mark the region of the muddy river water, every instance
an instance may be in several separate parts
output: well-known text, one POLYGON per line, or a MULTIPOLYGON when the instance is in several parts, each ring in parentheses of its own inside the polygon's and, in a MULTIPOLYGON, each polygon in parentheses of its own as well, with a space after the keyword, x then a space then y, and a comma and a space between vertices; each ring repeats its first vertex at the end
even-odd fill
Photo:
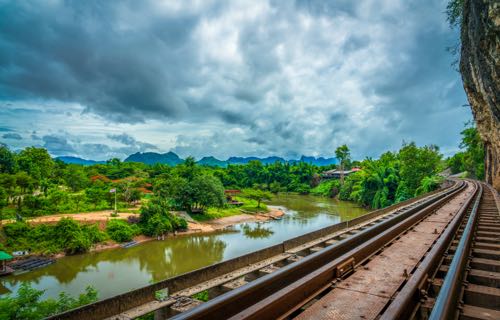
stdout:
POLYGON ((60 258, 52 265, 26 273, 1 278, 0 293, 16 292, 22 282, 29 281, 36 289, 45 289, 44 298, 55 297, 62 291, 75 295, 80 293, 87 285, 91 285, 98 290, 100 299, 109 297, 196 269, 276 244, 299 235, 343 221, 353 219, 367 212, 352 203, 321 197, 297 195, 279 195, 267 204, 281 207, 285 213, 283 219, 260 223, 245 223, 233 226, 230 230, 211 234, 179 236, 168 238, 163 241, 151 241, 126 249, 117 249, 60 258))

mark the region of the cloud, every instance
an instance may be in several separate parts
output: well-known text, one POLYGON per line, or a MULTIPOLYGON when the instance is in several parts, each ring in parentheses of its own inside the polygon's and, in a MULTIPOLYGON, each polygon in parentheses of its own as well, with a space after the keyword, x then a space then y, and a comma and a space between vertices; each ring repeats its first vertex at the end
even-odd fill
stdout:
POLYGON ((132 149, 136 149, 139 151, 143 151, 147 149, 154 150, 159 150, 157 149, 159 148, 152 144, 144 142, 138 141, 134 138, 126 133, 115 135, 117 134, 109 134, 107 137, 112 140, 117 141, 129 147, 132 147, 132 149))
POLYGON ((7 133, 2 135, 2 138, 6 139, 17 140, 22 140, 22 136, 16 133, 7 133))
POLYGON ((68 141, 65 137, 52 135, 48 135, 41 137, 44 143, 43 147, 47 149, 50 153, 56 156, 71 155, 75 154, 75 149, 68 141))
POLYGON ((196 156, 215 155, 226 157, 233 155, 314 155, 331 156, 336 146, 345 143, 351 145, 354 157, 375 156, 385 150, 398 148, 403 140, 414 140, 420 144, 436 143, 449 150, 458 147, 461 124, 471 118, 470 111, 459 107, 466 101, 459 76, 450 65, 453 59, 444 49, 456 41, 458 33, 449 29, 444 13, 447 1, 386 0, 334 1, 242 1, 234 2, 200 1, 171 3, 150 0, 139 3, 133 1, 111 2, 7 2, 0 9, 0 104, 0 115, 10 127, 22 133, 36 128, 39 135, 64 137, 68 142, 44 142, 55 150, 72 152, 87 157, 122 156, 129 152, 171 149, 196 156))

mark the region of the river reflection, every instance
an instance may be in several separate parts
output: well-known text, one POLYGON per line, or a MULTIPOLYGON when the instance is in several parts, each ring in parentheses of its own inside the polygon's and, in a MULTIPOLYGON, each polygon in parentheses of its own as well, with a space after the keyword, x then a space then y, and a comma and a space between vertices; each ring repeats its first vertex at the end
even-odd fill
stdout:
POLYGON ((152 241, 127 249, 118 249, 66 257, 47 267, 30 272, 1 278, 0 293, 17 290, 23 281, 30 281, 35 288, 46 290, 43 297, 56 297, 62 290, 72 294, 78 294, 88 285, 94 286, 99 292, 100 298, 105 298, 155 282, 260 249, 276 244, 291 238, 338 222, 352 219, 366 212, 364 209, 355 206, 351 203, 318 197, 291 195, 282 195, 270 201, 271 205, 281 207, 286 213, 283 219, 264 223, 247 223, 235 226, 228 231, 204 235, 179 236, 160 241, 152 241))
POLYGON ((267 228, 261 223, 257 223, 257 225, 256 225, 252 227, 252 226, 248 224, 244 224, 241 228, 245 237, 252 239, 261 238, 269 238, 274 232, 271 228, 267 228))

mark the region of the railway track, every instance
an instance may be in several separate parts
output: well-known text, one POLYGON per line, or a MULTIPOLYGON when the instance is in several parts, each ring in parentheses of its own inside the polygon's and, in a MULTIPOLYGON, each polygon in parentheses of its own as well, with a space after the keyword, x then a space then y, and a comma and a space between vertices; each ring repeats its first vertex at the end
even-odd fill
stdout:
MULTIPOLYGON (((210 300, 229 292, 234 291, 247 284, 301 260, 335 244, 352 237, 365 230, 377 226, 377 230, 380 230, 380 224, 392 219, 401 219, 422 209, 434 202, 462 187, 462 183, 452 183, 453 186, 413 201, 400 207, 359 223, 353 222, 352 226, 331 233, 300 245, 296 245, 279 255, 249 265, 241 269, 214 278, 210 280, 174 293, 168 299, 161 301, 153 301, 125 311, 118 315, 110 317, 108 319, 133 319, 146 314, 154 310, 158 319, 166 319, 196 307, 204 303, 192 297, 198 293, 206 290, 210 300)), ((55 319, 63 319, 72 318, 71 313, 65 316, 55 317, 55 319)))
POLYGON ((474 203, 470 205, 462 218, 456 221, 452 229, 442 240, 440 246, 435 246, 381 317, 381 319, 405 318, 410 319, 480 319, 487 320, 500 319, 500 202, 496 193, 492 188, 483 184, 478 184, 478 191, 475 196, 474 203))
MULTIPOLYGON (((106 319, 133 319, 155 311, 155 319, 391 319, 499 319, 500 243, 500 223, 498 194, 487 186, 473 181, 455 181, 452 186, 383 213, 376 213, 341 230, 327 228, 312 240, 297 239, 284 243, 281 253, 219 275, 169 294, 165 291, 165 298, 135 305, 111 316, 106 319), (196 299, 201 291, 209 298, 207 302, 196 299)), ((76 309, 53 319, 91 318, 100 320, 104 317, 84 315, 87 309, 76 309)))
MULTIPOLYGON (((224 289, 207 302, 203 303, 186 299, 183 304, 170 309, 181 313, 174 316, 173 319, 254 319, 299 318, 332 318, 332 314, 324 311, 346 312, 337 316, 347 319, 354 318, 353 309, 363 313, 363 307, 351 308, 355 291, 359 296, 360 290, 352 290, 346 294, 346 286, 358 283, 360 289, 364 284, 358 279, 360 274, 367 273, 366 279, 370 280, 370 273, 373 269, 375 276, 371 281, 389 276, 383 272, 377 276, 377 269, 390 267, 396 270, 399 262, 390 261, 380 262, 393 250, 397 261, 397 256, 405 255, 405 251, 393 249, 402 246, 415 254, 406 255, 407 262, 394 279, 390 281, 392 293, 388 291, 378 296, 381 300, 377 302, 377 313, 373 312, 374 302, 367 301, 364 307, 372 313, 374 318, 379 317, 394 298, 395 293, 410 277, 413 271, 426 254, 459 219, 463 218, 479 189, 477 184, 470 182, 458 182, 454 187, 423 200, 403 212, 385 217, 383 221, 362 227, 345 236, 318 245, 309 249, 309 254, 293 262, 287 257, 288 263, 273 263, 267 268, 259 269, 259 276, 253 279, 245 276, 223 285, 224 289), (344 291, 345 311, 324 302, 332 300, 336 303, 342 300, 337 296, 344 291), (419 246, 412 244, 415 240, 421 242, 419 246), (377 266, 371 270, 371 264, 377 266)), ((369 292, 365 292, 370 297, 378 295, 369 292)), ((173 315, 165 313, 164 318, 173 315)), ((365 287, 370 288, 370 281, 365 287)))

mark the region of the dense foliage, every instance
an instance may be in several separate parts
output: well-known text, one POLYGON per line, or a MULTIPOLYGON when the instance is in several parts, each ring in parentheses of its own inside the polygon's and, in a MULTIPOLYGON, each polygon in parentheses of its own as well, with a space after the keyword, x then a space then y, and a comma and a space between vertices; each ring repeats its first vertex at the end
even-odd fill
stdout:
POLYGON ((436 146, 430 146, 418 147, 413 143, 404 144, 397 153, 389 152, 384 153, 378 160, 368 159, 362 161, 360 165, 363 169, 348 176, 345 182, 341 187, 339 197, 340 199, 354 201, 364 206, 374 208, 381 208, 410 198, 421 193, 430 191, 437 188, 442 179, 436 175, 443 169, 440 152, 436 146))
POLYGON ((117 159, 113 159, 104 164, 89 166, 66 164, 57 160, 53 160, 45 149, 33 147, 27 148, 18 153, 11 152, 6 146, 0 144, 0 208, 1 218, 12 218, 16 213, 27 217, 57 213, 82 212, 114 208, 114 194, 108 192, 112 189, 118 189, 118 208, 124 208, 131 207, 144 196, 152 192, 148 177, 156 171, 158 167, 135 163, 122 163, 117 159))
POLYGON ((97 225, 81 225, 69 218, 64 218, 54 225, 43 224, 32 226, 25 222, 17 222, 5 225, 4 230, 6 237, 6 246, 13 250, 26 250, 43 253, 55 253, 63 251, 69 254, 73 254, 88 251, 91 245, 105 240, 107 236, 104 232, 100 231, 97 225))
MULTIPOLYGON (((412 143, 407 143, 397 152, 386 152, 377 159, 366 159, 360 162, 350 160, 350 149, 344 145, 335 150, 342 163, 343 169, 348 170, 353 166, 361 167, 360 171, 348 175, 343 182, 338 180, 322 180, 321 173, 336 166, 318 167, 304 162, 290 163, 277 161, 271 164, 263 164, 258 161, 251 161, 247 164, 229 165, 225 168, 198 165, 192 157, 173 167, 160 164, 124 163, 117 159, 112 159, 103 164, 85 165, 66 164, 52 159, 45 149, 30 147, 18 153, 12 152, 5 146, 0 146, 0 209, 4 218, 15 218, 17 213, 24 217, 63 212, 73 212, 106 209, 112 209, 116 195, 109 190, 115 189, 120 210, 128 209, 140 211, 140 216, 129 221, 111 219, 103 232, 93 225, 81 225, 69 219, 64 219, 52 226, 44 225, 32 226, 23 222, 11 223, 4 227, 4 243, 9 250, 26 250, 51 253, 65 250, 69 254, 87 251, 94 244, 108 238, 118 242, 129 241, 138 234, 157 236, 188 227, 186 222, 170 210, 188 211, 198 221, 250 211, 267 210, 261 202, 270 199, 271 193, 284 192, 310 193, 353 201, 367 207, 381 208, 437 188, 442 179, 436 174, 444 168, 438 148, 434 146, 419 147, 412 143), (236 201, 241 207, 232 206, 226 202, 225 189, 238 189, 243 191, 236 201)), ((449 160, 452 171, 465 169, 478 177, 483 172, 481 160, 484 153, 475 129, 467 128, 463 133, 462 147, 467 149, 449 160)))
POLYGON ((126 242, 131 241, 134 236, 140 234, 141 231, 139 227, 134 224, 130 224, 123 220, 115 219, 111 219, 106 226, 106 232, 113 241, 120 242, 126 242))
POLYGON ((468 126, 461 132, 462 138, 460 148, 464 151, 456 153, 456 154, 448 160, 448 164, 453 174, 465 172, 470 176, 484 181, 485 171, 484 162, 485 152, 483 143, 476 128, 468 126))
POLYGON ((0 319, 19 320, 33 320, 42 319, 77 307, 97 301, 98 297, 97 291, 90 286, 86 288, 84 293, 80 294, 77 298, 70 296, 64 292, 60 293, 58 299, 54 299, 40 300, 45 290, 38 290, 31 287, 29 283, 25 282, 21 285, 15 296, 8 294, 0 297, 0 319))
POLYGON ((187 228, 187 222, 183 219, 171 214, 167 209, 168 205, 165 201, 160 198, 155 198, 142 208, 141 207, 140 224, 144 234, 150 236, 158 236, 178 229, 182 230, 187 228))

